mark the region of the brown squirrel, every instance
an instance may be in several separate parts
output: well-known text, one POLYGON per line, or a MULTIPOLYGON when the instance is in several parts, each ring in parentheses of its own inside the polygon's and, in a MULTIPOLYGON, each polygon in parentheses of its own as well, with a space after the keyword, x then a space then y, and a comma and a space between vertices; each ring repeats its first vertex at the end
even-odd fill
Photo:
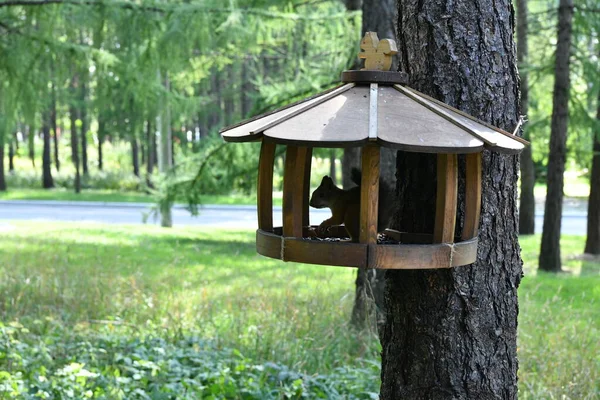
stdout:
MULTIPOLYGON (((339 225, 343 223, 353 242, 358 242, 360 229, 359 223, 360 215, 360 192, 361 174, 360 170, 353 168, 351 172, 351 180, 358 186, 345 190, 337 187, 329 176, 323 177, 322 181, 318 188, 313 192, 309 203, 311 207, 318 208, 330 208, 332 212, 332 217, 322 222, 317 229, 318 234, 324 234, 330 226, 339 225)), ((387 215, 389 194, 392 192, 384 181, 380 182, 379 199, 379 217, 378 230, 386 229, 389 217, 387 215)))

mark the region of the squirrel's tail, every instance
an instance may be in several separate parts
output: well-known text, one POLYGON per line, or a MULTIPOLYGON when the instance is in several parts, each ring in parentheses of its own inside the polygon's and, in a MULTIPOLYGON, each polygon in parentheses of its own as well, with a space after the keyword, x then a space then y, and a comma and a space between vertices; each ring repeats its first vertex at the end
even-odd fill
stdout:
POLYGON ((351 170, 351 172, 350 177, 352 182, 359 186, 361 185, 361 179, 362 177, 361 170, 355 167, 354 166, 351 170))

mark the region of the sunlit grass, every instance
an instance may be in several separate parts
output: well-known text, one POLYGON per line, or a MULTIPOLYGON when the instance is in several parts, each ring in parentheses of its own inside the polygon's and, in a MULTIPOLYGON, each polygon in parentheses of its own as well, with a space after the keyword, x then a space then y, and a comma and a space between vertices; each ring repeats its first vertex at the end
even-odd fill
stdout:
MULTIPOLYGON (((147 335, 170 337, 191 332, 220 346, 239 349, 244 355, 258 362, 273 361, 309 373, 325 374, 340 366, 351 367, 365 359, 378 363, 380 347, 374 334, 355 332, 348 324, 353 298, 354 269, 284 263, 259 256, 255 253, 253 232, 183 228, 167 230, 152 226, 121 226, 90 224, 10 222, 0 224, 0 316, 3 322, 19 320, 39 334, 62 327, 70 327, 79 334, 95 334, 107 328, 130 336, 147 335)), ((519 327, 520 399, 592 399, 598 397, 600 374, 600 290, 600 262, 573 259, 582 249, 582 237, 569 236, 563 237, 563 253, 566 267, 577 272, 555 275, 535 272, 539 235, 520 238, 525 264, 525 274, 519 290, 520 304, 519 327)), ((377 373, 363 378, 378 381, 377 373)))
MULTIPOLYGON (((157 199, 153 195, 140 192, 107 190, 85 189, 78 193, 63 188, 51 189, 10 188, 5 192, 0 192, 0 200, 29 200, 84 201, 107 202, 155 203, 157 199)), ((249 196, 241 194, 229 194, 227 195, 202 195, 201 200, 202 204, 256 205, 256 195, 249 196)), ((281 204, 281 200, 282 196, 275 193, 274 200, 274 204, 281 204)))
MULTIPOLYGON (((561 235, 560 245, 562 258, 562 268, 567 274, 577 276, 600 275, 600 257, 596 258, 582 255, 585 245, 585 236, 571 235, 561 235)), ((541 235, 532 235, 522 236, 519 240, 522 250, 522 256, 524 260, 524 270, 526 276, 533 275, 538 273, 538 259, 540 247, 541 235)))
POLYGON ((193 329, 224 344, 252 352, 259 358, 270 359, 276 354, 279 361, 315 371, 344 363, 358 356, 375 356, 377 344, 370 337, 356 336, 348 328, 348 318, 352 303, 353 270, 284 263, 259 256, 255 253, 253 232, 213 231, 184 228, 169 230, 145 226, 124 226, 16 223, 13 230, 0 231, 2 278, 0 282, 0 291, 4 294, 0 309, 3 320, 53 318, 72 325, 92 320, 118 319, 137 326, 160 326, 170 329, 193 329), (345 350, 333 357, 340 346, 345 350))

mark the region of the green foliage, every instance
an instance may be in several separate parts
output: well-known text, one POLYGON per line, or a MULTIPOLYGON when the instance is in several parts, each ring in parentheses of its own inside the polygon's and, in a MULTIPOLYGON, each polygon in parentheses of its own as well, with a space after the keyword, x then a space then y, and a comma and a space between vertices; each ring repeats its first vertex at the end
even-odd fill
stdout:
POLYGON ((114 326, 108 320, 108 327, 94 334, 71 333, 52 319, 33 321, 32 326, 35 330, 41 325, 51 328, 42 335, 34 333, 17 321, 0 327, 0 397, 26 399, 104 398, 119 399, 291 399, 310 398, 333 399, 377 399, 377 388, 375 381, 364 378, 380 373, 377 363, 359 361, 356 368, 338 367, 326 375, 308 375, 291 370, 287 366, 269 362, 257 364, 238 351, 224 348, 195 336, 164 338, 141 335, 126 335, 114 332, 114 326), (3 365, 9 369, 1 371, 3 365))
POLYGON ((178 200, 184 199, 193 215, 198 214, 198 205, 202 203, 205 196, 231 193, 249 196, 255 191, 257 176, 256 171, 259 155, 259 143, 249 144, 236 144, 226 145, 220 137, 213 136, 202 142, 197 148, 196 152, 190 155, 183 155, 177 165, 169 171, 156 193, 159 205, 171 204, 178 200))
MULTIPOLYGON (((569 113, 567 169, 585 171, 591 166, 593 132, 598 132, 598 123, 596 119, 598 93, 600 89, 600 73, 598 69, 600 22, 597 11, 597 0, 583 0, 576 2, 573 24, 573 46, 571 56, 571 87, 569 103, 569 113)), ((532 142, 533 156, 536 167, 536 176, 539 181, 545 178, 549 144, 554 74, 554 58, 556 46, 557 2, 552 0, 537 2, 528 1, 529 13, 529 62, 520 68, 529 72, 529 114, 526 129, 532 142)))
MULTIPOLYGON (((76 128, 88 130, 88 143, 110 137, 112 143, 137 141, 147 148, 154 142, 155 132, 165 136, 168 127, 174 134, 178 168, 161 180, 162 198, 171 199, 174 192, 194 191, 183 196, 198 203, 198 195, 230 191, 247 193, 254 190, 255 176, 247 173, 256 157, 256 149, 231 149, 219 153, 220 163, 203 159, 215 144, 214 135, 222 126, 314 93, 338 81, 339 73, 354 60, 357 49, 360 13, 347 13, 341 2, 332 0, 309 3, 298 0, 282 3, 278 1, 241 1, 224 6, 219 1, 196 1, 185 3, 136 2, 113 0, 94 4, 66 0, 59 4, 38 4, 0 7, 0 50, 4 56, 0 62, 0 108, 1 132, 14 132, 18 126, 49 126, 55 103, 59 132, 51 132, 62 135, 71 128, 68 113, 75 112, 76 128), (200 174, 190 166, 194 163, 208 167, 200 174), (194 185, 188 184, 196 175, 201 175, 194 185), (233 173, 242 173, 241 178, 232 177, 233 173)), ((96 188, 145 188, 134 183, 114 185, 102 177, 93 177, 86 182, 96 188)), ((30 182, 30 176, 11 179, 9 184, 30 182)), ((73 186, 59 176, 57 184, 62 187, 73 186)))

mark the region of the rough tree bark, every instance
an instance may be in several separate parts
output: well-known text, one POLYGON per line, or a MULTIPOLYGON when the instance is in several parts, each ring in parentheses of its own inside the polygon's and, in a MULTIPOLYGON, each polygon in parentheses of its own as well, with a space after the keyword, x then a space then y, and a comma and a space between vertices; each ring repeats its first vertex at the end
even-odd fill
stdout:
MULTIPOLYGON (((517 399, 517 371, 516 336, 518 306, 517 290, 522 274, 522 262, 519 254, 516 192, 518 157, 485 152, 483 158, 482 210, 479 237, 478 260, 474 265, 442 270, 387 271, 385 297, 386 319, 380 334, 382 346, 382 399, 517 399)), ((449 2, 424 2, 401 0, 398 7, 399 59, 402 69, 410 74, 410 86, 497 126, 513 130, 518 118, 518 79, 513 35, 513 11, 510 1, 464 0, 449 2)), ((414 232, 432 232, 435 206, 435 158, 425 154, 400 152, 397 161, 396 212, 393 226, 397 228, 414 232)))
MULTIPOLYGON (((590 193, 588 203, 587 236, 585 248, 584 252, 589 254, 600 255, 600 129, 597 128, 593 134, 593 154, 590 184, 590 193)), ((600 91, 598 95, 597 114, 597 120, 600 124, 600 91)))
MULTIPOLYGON (((522 151, 520 158, 520 192, 519 215, 519 234, 534 234, 535 230, 535 199, 534 195, 535 173, 532 155, 532 148, 529 146, 522 151)), ((526 69, 528 60, 528 25, 527 20, 528 16, 527 5, 527 0, 517 0, 517 56, 519 65, 520 83, 520 93, 521 97, 520 106, 520 114, 526 116, 528 112, 528 73, 526 69)), ((529 139, 526 127, 523 130, 525 139, 529 139)))
POLYGON ((50 126, 52 115, 52 111, 51 109, 43 113, 42 118, 43 151, 42 156, 42 186, 46 189, 55 187, 54 186, 53 180, 51 172, 51 143, 50 126))
POLYGON ((568 107, 570 83, 570 54, 572 30, 573 6, 572 0, 560 0, 558 12, 558 37, 555 61, 555 79, 554 86, 550 144, 547 172, 547 189, 541 247, 539 259, 539 268, 546 271, 555 272, 561 271, 560 240, 563 197, 564 176, 566 156, 566 145, 568 125, 568 107))
POLYGON ((81 189, 80 163, 79 160, 79 143, 77 131, 77 121, 79 118, 78 108, 76 104, 76 94, 78 87, 78 76, 76 73, 72 78, 70 84, 71 99, 69 107, 70 123, 71 127, 71 155, 73 164, 75 168, 74 187, 75 193, 80 193, 81 189))

